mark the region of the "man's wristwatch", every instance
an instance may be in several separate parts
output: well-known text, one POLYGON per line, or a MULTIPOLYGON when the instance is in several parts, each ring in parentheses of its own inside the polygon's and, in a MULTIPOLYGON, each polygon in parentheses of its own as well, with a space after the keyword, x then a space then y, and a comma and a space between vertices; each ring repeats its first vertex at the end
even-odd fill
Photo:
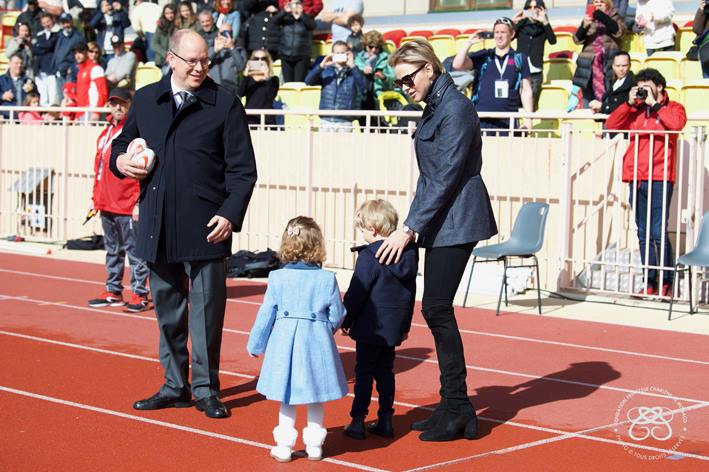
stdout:
POLYGON ((402 228, 402 232, 403 231, 406 233, 414 240, 416 239, 416 232, 414 231, 406 225, 405 224, 402 228))

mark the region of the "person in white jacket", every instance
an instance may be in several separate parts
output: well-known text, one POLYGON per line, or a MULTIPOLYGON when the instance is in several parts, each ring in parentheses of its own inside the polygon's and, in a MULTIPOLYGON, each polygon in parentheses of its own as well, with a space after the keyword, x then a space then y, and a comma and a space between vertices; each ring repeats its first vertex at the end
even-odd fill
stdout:
POLYGON ((643 33, 645 46, 647 55, 650 56, 657 51, 665 51, 674 50, 675 40, 675 33, 672 21, 674 13, 674 8, 672 0, 638 0, 636 10, 635 21, 638 29, 643 33))

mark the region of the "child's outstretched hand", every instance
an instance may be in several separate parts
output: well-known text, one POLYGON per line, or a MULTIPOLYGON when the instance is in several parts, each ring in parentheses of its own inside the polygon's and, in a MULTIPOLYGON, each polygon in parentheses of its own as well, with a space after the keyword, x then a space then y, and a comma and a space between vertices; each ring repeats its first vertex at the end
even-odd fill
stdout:
POLYGON ((341 334, 344 336, 349 336, 350 329, 348 328, 341 328, 341 334))

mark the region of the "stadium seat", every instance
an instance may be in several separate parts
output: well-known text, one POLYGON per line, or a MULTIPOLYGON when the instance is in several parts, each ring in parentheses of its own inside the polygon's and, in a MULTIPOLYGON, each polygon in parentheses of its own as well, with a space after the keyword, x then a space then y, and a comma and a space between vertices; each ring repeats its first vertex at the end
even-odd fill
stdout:
POLYGON ((699 81, 703 79, 703 77, 700 63, 697 61, 693 61, 685 58, 680 61, 680 76, 684 82, 699 81))
POLYGON ((667 85, 665 89, 668 95, 670 100, 674 101, 681 102, 681 96, 682 82, 679 80, 667 80, 667 85))
MULTIPOLYGON (((464 34, 456 37, 455 40, 455 48, 456 52, 467 42, 470 37, 470 34, 464 34)), ((468 51, 472 52, 478 51, 483 49, 483 42, 478 42, 472 46, 468 51)))
POLYGON ((565 25, 563 26, 558 26, 553 28, 553 30, 557 35, 560 33, 569 33, 573 35, 577 30, 579 26, 575 26, 565 25))
POLYGON ((568 101, 568 92, 566 88, 562 86, 550 85, 543 85, 542 88, 539 99, 538 108, 539 111, 564 111, 568 101))
POLYGON ((319 109, 321 90, 321 86, 306 86, 308 85, 299 88, 299 93, 300 97, 299 100, 300 107, 311 110, 317 110, 319 109))
POLYGON ((456 54, 456 42, 454 37, 450 35, 432 35, 428 40, 434 50, 436 54, 439 59, 443 60, 448 57, 456 54))
POLYGON ((632 52, 640 52, 645 53, 646 50, 644 45, 644 41, 641 35, 632 33, 626 33, 621 39, 620 45, 620 49, 625 51, 632 52))
POLYGON ((683 26, 683 27, 688 28, 692 28, 693 26, 693 20, 688 20, 683 26))
MULTIPOLYGON (((283 109, 288 110, 298 110, 301 108, 300 93, 300 86, 290 87, 285 84, 279 88, 277 100, 280 100, 283 104, 283 109)), ((304 116, 285 115, 284 118, 285 125, 292 126, 301 126, 305 124, 308 119, 304 116)))
POLYGON ((631 66, 631 71, 636 75, 643 67, 644 62, 647 57, 645 53, 632 52, 628 54, 630 54, 631 66))
POLYGON ((467 29, 462 32, 463 35, 470 35, 475 33, 481 29, 479 28, 469 28, 471 29, 467 29))
MULTIPOLYGON (((695 113, 706 113, 707 109, 706 104, 706 99, 709 95, 709 80, 705 79, 700 81, 685 83, 681 90, 682 102, 688 115, 695 113)), ((685 132, 690 132, 692 126, 700 125, 705 127, 705 132, 709 132, 709 120, 690 120, 685 128, 685 132)))
POLYGON ((394 42, 390 40, 385 40, 384 45, 384 51, 386 51, 389 55, 393 54, 396 50, 397 48, 394 42))
POLYGON ((159 81, 162 77, 162 73, 161 69, 152 64, 148 63, 149 64, 142 64, 137 66, 135 76, 135 89, 137 90, 145 86, 159 81))
POLYGON ((545 83, 549 83, 553 80, 572 80, 576 67, 575 61, 568 59, 546 59, 543 64, 544 78, 545 83))
POLYGON ((286 82, 282 84, 282 87, 293 89, 300 89, 306 86, 305 82, 302 82, 294 81, 292 82, 286 82))
POLYGON ((409 32, 408 36, 421 36, 427 39, 433 35, 433 32, 430 30, 416 30, 409 32))
POLYGON ((321 40, 313 41, 312 40, 311 56, 315 58, 320 56, 324 56, 330 53, 326 41, 321 40))
POLYGON ((398 30, 394 30, 388 31, 383 33, 383 38, 386 40, 390 40, 394 43, 397 48, 400 46, 400 42, 403 37, 407 36, 407 31, 400 29, 396 29, 398 30))
POLYGON ((588 117, 593 116, 593 111, 589 109, 577 109, 572 111, 568 114, 569 118, 563 119, 562 118, 561 123, 571 123, 573 131, 598 131, 602 129, 602 123, 592 119, 588 119, 588 117))
POLYGON ((554 79, 556 80, 551 80, 548 84, 548 85, 553 86, 562 87, 566 89, 569 94, 570 94, 573 86, 573 82, 570 80, 564 80, 554 79))
POLYGON ((658 70, 668 81, 680 79, 679 66, 679 59, 668 55, 667 53, 657 52, 653 56, 646 58, 643 64, 643 68, 652 68, 658 70))
POLYGON ((418 39, 426 40, 427 39, 423 36, 406 36, 400 39, 400 46, 408 42, 418 39))
POLYGON ((449 35, 455 37, 462 34, 462 33, 459 29, 453 28, 445 28, 435 32, 435 35, 449 35))
POLYGON ((676 43, 679 47, 678 50, 685 55, 692 45, 692 43, 696 36, 693 31, 692 27, 681 27, 678 32, 678 36, 676 39, 676 43))
POLYGON ((573 41, 573 33, 563 32, 556 32, 557 42, 554 44, 545 43, 545 47, 544 52, 546 57, 551 53, 565 51, 571 51, 576 53, 580 52, 580 46, 575 44, 573 41))
MULTIPOLYGON (((398 105, 398 109, 405 107, 408 103, 407 99, 400 93, 395 91, 382 91, 377 98, 379 110, 385 111, 390 109, 386 104, 394 102, 398 105)), ((392 116, 384 116, 383 118, 386 123, 391 126, 397 125, 399 118, 392 116)))

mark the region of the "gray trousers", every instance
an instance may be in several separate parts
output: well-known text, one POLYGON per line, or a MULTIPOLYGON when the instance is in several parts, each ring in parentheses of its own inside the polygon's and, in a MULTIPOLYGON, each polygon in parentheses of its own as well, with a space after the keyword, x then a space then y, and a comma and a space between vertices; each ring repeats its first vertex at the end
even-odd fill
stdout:
POLYGON ((122 282, 125 265, 126 253, 129 259, 131 274, 131 288, 134 293, 147 296, 148 290, 146 283, 148 272, 145 262, 135 256, 135 239, 136 223, 131 216, 121 215, 101 211, 101 219, 104 237, 104 242, 106 253, 106 266, 107 274, 106 289, 111 292, 120 293, 123 288, 122 282))
POLYGON ((221 344, 226 302, 226 263, 224 259, 174 263, 167 263, 160 250, 156 263, 149 263, 150 273, 150 285, 160 333, 160 361, 165 371, 165 383, 160 391, 164 394, 175 396, 191 390, 196 400, 219 394, 220 385, 218 376, 221 344), (189 352, 187 348, 188 335, 192 344, 191 366, 192 370, 192 385, 189 381, 189 352))

